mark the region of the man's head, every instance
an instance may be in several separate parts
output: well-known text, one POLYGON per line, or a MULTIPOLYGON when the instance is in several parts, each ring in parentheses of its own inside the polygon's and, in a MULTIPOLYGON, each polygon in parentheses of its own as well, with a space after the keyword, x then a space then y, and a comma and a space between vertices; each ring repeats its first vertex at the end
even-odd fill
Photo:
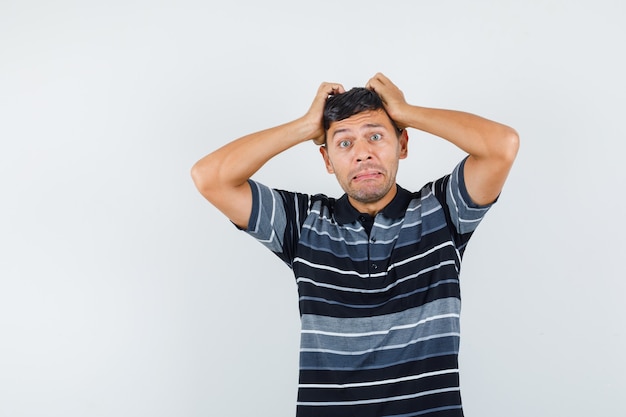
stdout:
POLYGON ((355 88, 344 93, 329 97, 326 104, 323 121, 326 135, 325 145, 320 148, 328 172, 335 175, 339 183, 348 196, 351 203, 358 211, 374 214, 386 206, 396 194, 396 177, 399 161, 407 156, 407 145, 408 137, 405 130, 400 130, 386 112, 381 99, 376 93, 364 88, 355 88))
MULTIPOLYGON (((379 95, 373 91, 362 87, 356 87, 341 94, 333 95, 328 98, 325 105, 323 117, 323 123, 324 131, 327 132, 332 122, 340 121, 361 112, 369 110, 384 110, 384 105, 379 95)), ((400 132, 394 121, 390 119, 395 129, 400 132)))

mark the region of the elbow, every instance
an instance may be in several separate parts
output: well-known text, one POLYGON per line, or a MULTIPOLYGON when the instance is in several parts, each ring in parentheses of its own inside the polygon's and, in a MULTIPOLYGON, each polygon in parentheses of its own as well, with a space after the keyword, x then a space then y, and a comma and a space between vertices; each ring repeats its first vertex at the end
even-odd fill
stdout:
POLYGON ((199 162, 196 162, 192 167, 190 173, 192 180, 193 181, 195 186, 198 187, 199 183, 201 180, 200 169, 199 162))
POLYGON ((192 180, 194 184, 200 193, 206 197, 210 190, 211 183, 209 179, 212 178, 209 167, 211 166, 205 161, 201 160, 193 165, 190 172, 192 180))
POLYGON ((487 161, 492 164, 508 171, 513 164, 518 152, 520 140, 517 131, 505 125, 500 125, 498 129, 494 131, 484 142, 480 150, 473 154, 476 159, 487 161))
POLYGON ((493 157, 499 160, 503 163, 510 166, 513 164, 518 152, 520 144, 519 136, 516 130, 504 125, 502 131, 498 135, 498 140, 494 142, 494 146, 491 153, 493 157))
POLYGON ((208 155, 194 164, 191 169, 191 177, 195 186, 201 195, 211 203, 221 198, 225 191, 236 187, 232 178, 231 171, 232 171, 224 161, 214 157, 212 155, 208 155))
POLYGON ((504 159, 511 164, 513 163, 516 157, 519 150, 520 144, 520 140, 518 132, 514 128, 507 127, 505 135, 503 140, 504 146, 503 145, 504 150, 503 155, 504 159))
POLYGON ((200 165, 200 161, 198 161, 191 167, 190 174, 194 183, 195 183, 199 177, 200 165))

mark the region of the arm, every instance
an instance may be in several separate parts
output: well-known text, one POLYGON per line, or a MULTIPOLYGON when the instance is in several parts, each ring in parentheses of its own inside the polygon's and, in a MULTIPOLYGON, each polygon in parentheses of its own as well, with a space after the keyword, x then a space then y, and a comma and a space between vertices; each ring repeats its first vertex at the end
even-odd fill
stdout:
POLYGON ((482 205, 492 203, 501 191, 519 148, 519 139, 516 131, 505 125, 471 114, 463 112, 414 106, 407 103, 402 92, 386 77, 379 73, 368 82, 367 87, 379 94, 389 115, 401 128, 410 127, 427 132, 447 140, 469 154, 464 171, 465 182, 469 195, 475 203, 482 205))
POLYGON ((329 94, 345 92, 341 84, 323 83, 319 88, 310 110, 302 117, 288 123, 242 137, 220 148, 196 162, 191 171, 193 181, 202 195, 239 227, 246 229, 252 207, 252 193, 247 180, 273 157, 297 144, 311 139, 318 143, 323 142, 324 131, 322 124, 323 107, 329 94))

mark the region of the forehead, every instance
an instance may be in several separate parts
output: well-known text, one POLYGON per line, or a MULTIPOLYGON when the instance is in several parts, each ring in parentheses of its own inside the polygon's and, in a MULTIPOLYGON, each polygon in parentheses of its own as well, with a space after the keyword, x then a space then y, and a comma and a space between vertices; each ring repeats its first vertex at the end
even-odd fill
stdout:
POLYGON ((374 125, 381 126, 388 129, 393 130, 393 126, 389 117, 385 111, 381 109, 376 110, 370 110, 358 113, 342 120, 331 122, 327 133, 331 135, 342 132, 348 132, 371 128, 374 125))

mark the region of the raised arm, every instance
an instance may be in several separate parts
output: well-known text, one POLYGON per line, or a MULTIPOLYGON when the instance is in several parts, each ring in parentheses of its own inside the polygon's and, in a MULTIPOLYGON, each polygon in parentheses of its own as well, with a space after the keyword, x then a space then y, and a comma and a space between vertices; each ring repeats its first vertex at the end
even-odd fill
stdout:
POLYGON ((225 145, 196 162, 191 171, 193 180, 200 193, 239 227, 246 229, 252 207, 252 193, 247 180, 273 157, 293 146, 307 140, 312 140, 319 144, 323 142, 324 132, 322 124, 323 110, 327 97, 331 94, 344 93, 342 84, 322 83, 308 112, 302 117, 288 123, 245 136, 225 145))
POLYGON ((407 103, 402 92, 383 74, 378 73, 365 85, 379 94, 390 117, 402 128, 410 127, 427 132, 447 140, 469 154, 464 170, 465 183, 470 196, 475 203, 483 205, 493 202, 500 193, 517 153, 519 146, 519 139, 516 131, 508 126, 465 112, 415 106, 407 103))

